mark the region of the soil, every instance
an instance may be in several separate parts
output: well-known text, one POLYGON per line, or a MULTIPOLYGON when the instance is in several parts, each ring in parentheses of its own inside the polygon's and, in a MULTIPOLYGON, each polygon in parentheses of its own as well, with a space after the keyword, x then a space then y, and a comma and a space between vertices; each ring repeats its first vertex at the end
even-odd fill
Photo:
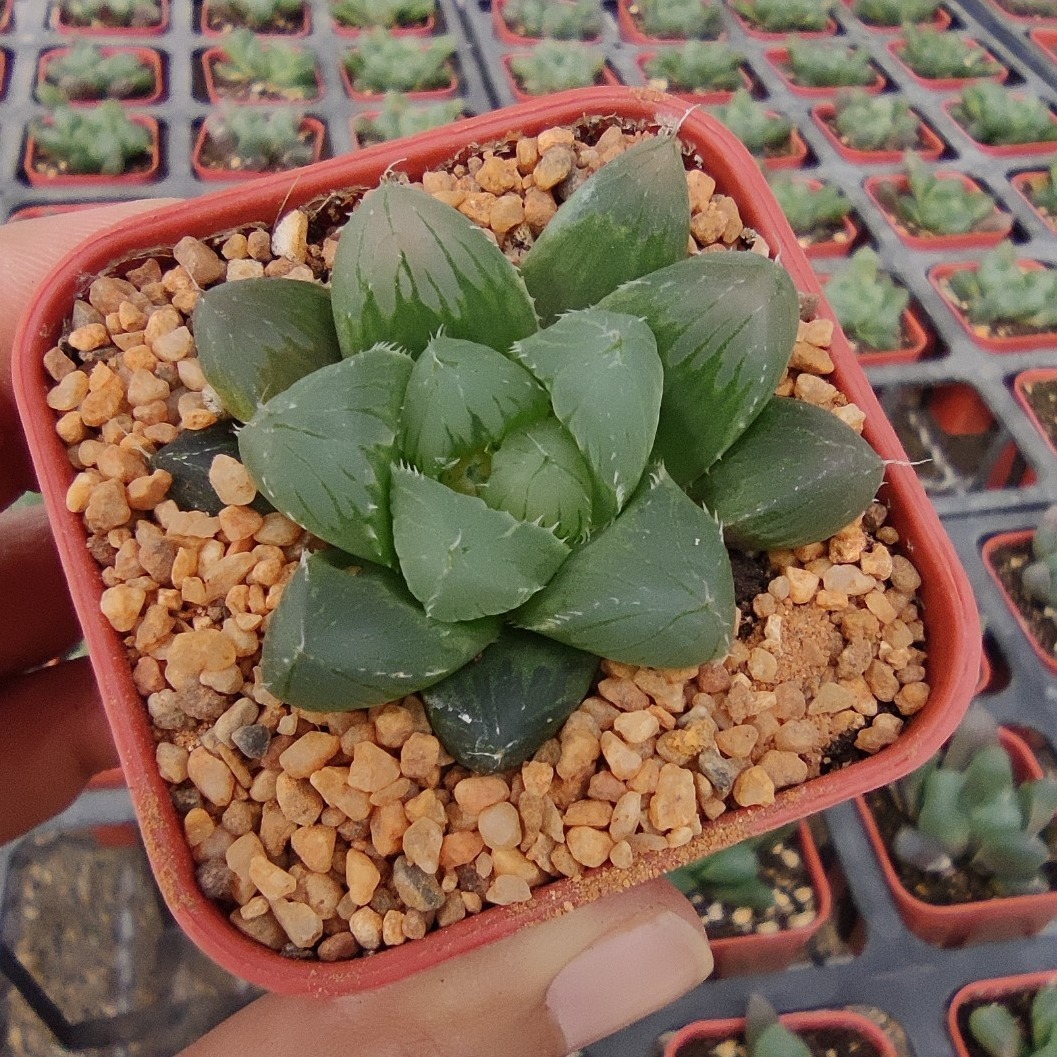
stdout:
MULTIPOLYGON (((808 1045, 813 1057, 880 1057, 877 1048, 852 1030, 840 1028, 806 1029, 796 1034, 808 1045)), ((729 1039, 712 1042, 702 1040, 689 1043, 678 1050, 678 1057, 747 1057, 748 1053, 742 1036, 735 1036, 729 1039)))
POLYGON ((1056 379, 1035 382, 1024 387, 1024 394, 1039 423, 1052 446, 1057 447, 1057 377, 1056 379))
POLYGON ((1033 559, 1031 542, 1027 541, 1015 546, 1007 546, 996 549, 992 556, 993 567, 1001 582, 1031 630, 1032 636, 1046 654, 1053 655, 1057 650, 1057 625, 1052 611, 1027 594, 1022 585, 1021 572, 1033 559))
MULTIPOLYGON (((970 1057, 990 1057, 989 1053, 976 1042, 969 1029, 969 1018, 977 1008, 992 1004, 992 1000, 979 999, 964 1003, 958 1010, 957 1022, 959 1034, 970 1057)), ((1031 1006, 1037 991, 1031 990, 1003 996, 998 1000, 1017 1020, 1026 1039, 1031 1037, 1031 1006)))
POLYGON ((210 60, 210 64, 215 92, 218 97, 241 104, 263 102, 307 102, 318 100, 320 91, 317 82, 307 95, 301 89, 293 89, 285 92, 273 89, 268 83, 260 81, 247 82, 243 81, 229 81, 222 78, 218 70, 222 60, 210 60))
POLYGON ((991 324, 977 324, 970 322, 968 315, 970 305, 958 297, 951 288, 948 277, 938 280, 941 291, 968 329, 973 333, 988 339, 1004 339, 1052 333, 1052 328, 1041 328, 1017 322, 1002 322, 991 324))
MULTIPOLYGON (((195 160, 202 168, 217 171, 245 172, 247 167, 242 159, 231 154, 217 145, 212 136, 208 135, 203 140, 201 150, 197 152, 195 160)), ((298 136, 299 143, 305 144, 312 143, 317 135, 313 126, 303 124, 298 136)), ((258 172, 277 172, 297 166, 293 164, 272 166, 266 169, 254 170, 258 172)))

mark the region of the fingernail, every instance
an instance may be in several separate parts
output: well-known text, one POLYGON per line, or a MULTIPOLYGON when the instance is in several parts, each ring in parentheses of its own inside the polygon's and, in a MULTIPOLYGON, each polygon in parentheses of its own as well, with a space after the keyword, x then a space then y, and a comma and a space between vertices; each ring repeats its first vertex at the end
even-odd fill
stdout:
POLYGON ((702 981, 713 969, 713 959, 703 930, 671 911, 662 911, 599 938, 559 972, 548 989, 545 1003, 566 1040, 568 1052, 586 1046, 665 1006, 702 981))

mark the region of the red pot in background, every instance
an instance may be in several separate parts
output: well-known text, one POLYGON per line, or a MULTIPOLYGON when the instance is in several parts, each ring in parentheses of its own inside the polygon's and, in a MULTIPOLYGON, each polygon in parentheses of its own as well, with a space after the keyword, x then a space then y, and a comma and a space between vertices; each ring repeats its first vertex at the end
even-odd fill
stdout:
POLYGON ((1054 455, 1057 456, 1057 445, 1039 418, 1029 399, 1029 395, 1031 387, 1041 382, 1057 382, 1057 369, 1051 368, 1036 368, 1019 373, 1014 380, 1014 394, 1015 398, 1032 424, 1046 441, 1054 455))
MULTIPOLYGON (((903 923, 918 937, 931 945, 948 948, 1035 935, 1057 915, 1057 891, 1033 895, 1012 896, 960 904, 942 905, 928 903, 915 896, 905 888, 871 811, 864 798, 859 797, 856 804, 868 838, 872 844, 884 877, 903 923)), ((1039 778, 1045 773, 1029 747, 1012 729, 1000 728, 1000 741, 1011 760, 1017 781, 1022 782, 1039 778)))
POLYGON ((102 174, 66 174, 48 175, 36 170, 37 150, 35 139, 31 131, 27 131, 23 155, 22 169, 29 183, 35 187, 53 187, 135 185, 150 183, 158 179, 160 168, 160 131, 158 121, 150 116, 137 115, 132 117, 133 121, 150 132, 152 138, 149 153, 149 164, 146 168, 113 176, 102 174))
MULTIPOLYGON (((989 145, 974 139, 958 120, 955 111, 958 100, 948 100, 942 106, 957 126, 960 132, 982 152, 995 158, 1014 158, 1022 156, 1032 156, 1057 152, 1057 140, 998 145, 989 145)), ((1057 127, 1057 118, 1051 109, 1050 114, 1050 123, 1057 127)))
MULTIPOLYGON (((819 103, 811 111, 813 120, 841 156, 847 160, 860 165, 896 164, 902 161, 906 151, 899 150, 864 151, 845 145, 831 124, 836 114, 836 106, 833 102, 819 103)), ((941 139, 915 111, 919 121, 919 144, 914 150, 923 160, 936 161, 943 152, 945 145, 941 139)))
POLYGON ((956 726, 976 685, 980 644, 978 616, 964 571, 866 378, 839 332, 833 336, 834 383, 866 413, 864 436, 887 462, 883 494, 891 503, 890 520, 923 576, 920 591, 929 640, 928 679, 932 691, 925 707, 898 740, 877 753, 795 789, 780 791, 772 805, 727 812, 706 826, 703 834, 678 850, 644 855, 628 872, 602 868, 577 881, 557 881, 536 890, 530 902, 494 908, 408 944, 365 959, 327 964, 286 959, 244 937, 197 887, 193 861, 167 787, 157 771, 151 726, 129 669, 122 638, 99 613, 100 570, 86 548, 82 519, 66 509, 65 496, 74 471, 45 399, 50 385, 41 360, 58 336, 74 299, 84 290, 84 279, 151 247, 170 245, 185 235, 202 237, 278 215, 342 187, 375 185, 397 162, 412 178, 454 156, 464 145, 505 139, 513 129, 529 134, 594 115, 616 115, 631 121, 681 122, 680 136, 708 161, 719 192, 733 196, 746 223, 761 233, 802 291, 818 294, 819 285, 753 159, 715 119, 666 96, 641 90, 605 88, 559 94, 526 106, 490 113, 392 144, 383 144, 292 173, 277 174, 139 216, 134 227, 125 224, 95 236, 62 263, 42 285, 20 326, 14 369, 16 397, 67 577, 85 631, 96 676, 160 888, 182 927, 214 960, 274 991, 324 997, 358 992, 401 979, 616 888, 653 877, 748 837, 795 821, 902 776, 932 757, 956 726))
MULTIPOLYGON (((192 155, 192 166, 198 179, 209 182, 222 182, 241 181, 277 174, 259 171, 215 168, 203 164, 202 155, 208 139, 208 131, 204 121, 196 137, 192 155)), ((323 121, 306 115, 300 122, 300 130, 310 135, 313 145, 314 163, 319 161, 322 152, 326 130, 323 121)))
MULTIPOLYGON (((829 238, 814 242, 805 242, 803 237, 797 236, 799 244, 809 260, 841 258, 849 254, 861 231, 861 226, 854 218, 854 214, 849 214, 843 218, 841 230, 829 238)), ((807 178, 804 182, 813 190, 819 190, 823 185, 822 181, 807 178)))
MULTIPOLYGON (((492 23, 495 36, 502 43, 511 46, 520 46, 539 43, 544 38, 521 35, 515 32, 508 27, 503 15, 508 0, 493 0, 491 7, 492 23)), ((601 36, 597 34, 583 39, 582 43, 597 43, 601 40, 601 36)))
MULTIPOLYGON (((854 0, 843 0, 844 4, 866 29, 872 32, 881 34, 896 33, 901 31, 902 26, 884 26, 871 24, 853 12, 854 0)), ((932 18, 926 23, 919 23, 919 25, 928 25, 937 30, 944 31, 950 28, 952 22, 952 18, 949 12, 941 6, 937 9, 932 18)))
POLYGON ((783 42, 792 37, 799 39, 814 39, 834 36, 837 31, 837 23, 833 18, 829 18, 825 30, 802 31, 798 30, 786 31, 767 31, 757 28, 747 19, 730 7, 729 12, 738 22, 749 37, 762 41, 783 42))
MULTIPOLYGON (((527 52, 503 54, 502 61, 508 84, 513 95, 518 102, 523 103, 537 102, 548 97, 545 95, 534 95, 525 91, 520 85, 515 75, 510 60, 529 54, 527 52)), ((621 84, 618 76, 607 61, 604 65, 598 80, 594 87, 601 87, 606 86, 615 87, 621 84)))
POLYGON ((1025 27, 1030 26, 1049 26, 1057 24, 1057 17, 1049 17, 1030 15, 1021 15, 1010 12, 997 0, 984 0, 985 4, 1003 18, 1025 27))
POLYGON ((51 16, 58 33, 69 36, 94 35, 101 35, 119 37, 132 37, 155 36, 164 33, 169 27, 170 13, 169 0, 158 0, 161 15, 158 24, 147 26, 117 26, 113 27, 103 26, 98 27, 74 25, 65 20, 61 5, 56 5, 51 16))
MULTIPOLYGON (((311 5, 308 0, 303 1, 301 25, 289 31, 270 29, 257 29, 253 32, 259 36, 281 36, 288 39, 293 38, 302 38, 308 35, 311 29, 311 5)), ((206 37, 215 39, 224 36, 227 28, 216 28, 213 24, 213 17, 210 0, 202 0, 200 20, 200 32, 206 37)))
POLYGON ((1034 29, 1029 32, 1029 36, 1036 46, 1045 53, 1046 57, 1053 62, 1057 62, 1057 29, 1034 29))
POLYGON ((227 60, 227 54, 222 44, 208 49, 201 56, 203 73, 208 99, 213 105, 219 105, 226 101, 233 101, 242 106, 271 105, 283 103, 308 103, 319 100, 323 96, 324 88, 317 65, 315 69, 316 90, 313 95, 297 99, 290 99, 274 96, 253 97, 246 99, 237 99, 238 88, 233 88, 230 94, 224 94, 222 83, 217 79, 214 67, 219 63, 227 60))
MULTIPOLYGON (((794 81, 789 66, 789 48, 777 48, 765 51, 765 56, 776 70, 789 90, 796 95, 807 98, 826 98, 831 97, 848 86, 835 86, 815 87, 801 85, 794 81)), ((877 94, 885 88, 886 80, 882 72, 874 67, 876 76, 871 85, 861 86, 869 95, 877 94)))
POLYGON ((968 1042, 962 1032, 963 1011, 980 1003, 1004 1002, 1024 992, 1034 992, 1047 985, 1057 983, 1057 974, 1053 970, 1022 975, 975 981, 961 988, 953 997, 948 1008, 947 1023, 949 1033, 954 1045, 957 1057, 972 1057, 968 1042))
MULTIPOLYGON (((394 36, 403 36, 426 37, 431 36, 437 29, 435 16, 430 16, 426 22, 420 25, 404 27, 389 27, 385 31, 394 36)), ((339 37, 355 38, 366 32, 371 31, 343 25, 331 18, 332 31, 339 37)))
MULTIPOLYGON (((686 43, 684 38, 657 37, 648 35, 640 30, 630 10, 635 0, 617 0, 617 20, 621 38, 628 42, 639 45, 678 44, 686 43)), ((726 39, 726 32, 721 32, 717 37, 705 39, 715 40, 726 39)), ((496 0, 493 4, 493 11, 495 4, 496 0)))
POLYGON ((1057 227, 1057 219, 1050 216, 1040 210, 1033 200, 1032 191, 1048 179, 1048 174, 1044 169, 1013 174, 1009 179, 1014 188, 1043 221, 1052 228, 1057 227))
MULTIPOLYGON (((905 41, 901 39, 893 41, 888 44, 888 50, 911 78, 924 88, 940 91, 952 91, 959 90, 967 85, 983 80, 991 80, 1003 84, 1007 79, 1010 71, 1003 65, 999 73, 984 77, 940 78, 926 78, 915 72, 905 61, 902 56, 905 50, 905 41)), ((999 61, 987 48, 982 49, 990 59, 999 61)))
POLYGON ((933 333, 923 325, 914 308, 908 307, 901 316, 906 342, 901 348, 889 350, 874 350, 862 348, 851 338, 847 338, 860 363, 865 366, 883 366, 893 364, 915 362, 924 357, 933 344, 933 333))
MULTIPOLYGON (((455 98, 459 91, 459 81, 453 69, 447 87, 403 93, 409 100, 427 102, 435 102, 455 98)), ((357 102, 378 103, 383 97, 385 93, 375 92, 361 92, 354 89, 352 81, 343 62, 340 69, 343 85, 348 96, 357 102)))
MULTIPOLYGON (((162 58, 159 52, 149 48, 104 46, 99 49, 105 59, 117 54, 133 54, 151 69, 154 82, 154 90, 147 95, 117 100, 124 106, 144 106, 156 103, 164 97, 165 87, 162 58)), ((40 85, 46 82, 48 73, 53 63, 69 54, 71 49, 67 47, 48 49, 39 55, 35 84, 40 85)), ((85 107, 96 106, 100 100, 73 100, 69 105, 76 107, 85 107)), ((0 84, 4 80, 0 73, 0 84)), ((0 60, 0 70, 2 70, 2 60, 0 60)))
MULTIPOLYGON (((888 220, 903 243, 912 248, 926 251, 939 250, 967 250, 993 247, 1007 237, 1012 227, 1013 217, 997 206, 989 219, 1000 225, 991 230, 949 235, 912 234, 882 200, 878 193, 886 186, 900 194, 908 192, 909 180, 904 174, 895 174, 887 176, 871 176, 865 180, 864 187, 870 197, 888 220)), ((933 174, 942 179, 958 179, 967 190, 977 191, 984 190, 977 182, 961 173, 950 171, 939 171, 933 174)))
MULTIPOLYGON (((695 104, 712 105, 720 105, 729 102, 733 95, 733 91, 721 89, 698 92, 679 90, 670 87, 663 89, 668 94, 695 104)), ((641 72, 644 80, 649 83, 650 77, 646 69, 646 64, 658 55, 658 51, 645 51, 638 54, 635 61, 641 72)), ((743 85, 746 89, 751 91, 753 87, 753 80, 747 70, 742 65, 739 69, 743 85)))

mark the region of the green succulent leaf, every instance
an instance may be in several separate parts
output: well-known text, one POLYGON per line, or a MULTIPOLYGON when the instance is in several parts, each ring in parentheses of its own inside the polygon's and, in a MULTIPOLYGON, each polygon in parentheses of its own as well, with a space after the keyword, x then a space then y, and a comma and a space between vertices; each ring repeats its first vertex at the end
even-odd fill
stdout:
POLYGON ((550 414, 547 394, 527 370, 490 347, 441 335, 431 340, 413 367, 405 394, 403 454, 422 472, 435 477, 447 466, 477 451, 497 445, 509 431, 550 414))
POLYGON ((592 309, 565 315, 558 322, 515 345, 512 354, 548 389, 554 414, 573 437, 588 466, 595 483, 599 520, 608 520, 621 509, 642 478, 656 433, 664 380, 663 369, 652 330, 640 320, 624 314, 592 309))
POLYGON ((804 1040, 800 1038, 782 1024, 775 1024, 765 1029, 758 1037, 752 1049, 752 1057, 812 1057, 812 1051, 804 1040))
POLYGON ((994 831, 981 841, 979 848, 971 861, 973 868, 995 876, 996 885, 1005 891, 1015 893, 1046 889, 1046 883, 1039 873, 1049 858, 1049 848, 1039 837, 1016 830, 1007 830, 994 831))
POLYGON ((363 559, 389 566, 396 566, 389 516, 390 467, 396 454, 402 400, 413 363, 404 353, 380 346, 318 370, 294 384, 260 408, 238 435, 243 462, 264 494, 283 513, 325 541, 363 559))
POLYGON ((498 640, 484 650, 477 659, 422 693, 431 727, 457 762, 477 773, 492 773, 518 766, 559 730, 562 724, 585 697, 598 668, 598 658, 537 635, 505 627, 498 640))
MULTIPOLYGON (((963 802, 967 805, 990 802, 1004 792, 1011 792, 1014 787, 1014 778, 1012 765, 1008 755, 1001 745, 996 744, 985 747, 975 754, 964 771, 965 779, 963 794, 963 802)), ((1019 826, 1020 821, 1019 816, 1013 825, 1019 826)))
POLYGON ((788 273, 767 258, 754 254, 699 254, 627 284, 603 300, 600 307, 641 317, 654 333, 664 372, 664 392, 654 451, 675 481, 685 488, 713 464, 743 432, 770 399, 786 367, 796 338, 799 316, 798 296, 788 273))
POLYGON ((580 649, 626 663, 657 667, 677 667, 703 663, 723 654, 730 644, 735 612, 732 574, 719 527, 712 517, 690 500, 661 469, 644 480, 620 516, 568 559, 548 586, 512 616, 514 623, 580 649))
POLYGON ((525 285, 514 266, 484 232, 456 210, 419 190, 388 182, 366 195, 341 232, 332 277, 332 298, 337 332, 343 355, 350 356, 383 341, 395 343, 417 358, 432 338, 443 330, 449 337, 474 341, 502 351, 536 330, 536 318, 525 285))
POLYGON ((550 580, 569 554, 569 549, 549 528, 519 521, 506 512, 491 509, 479 498, 454 491, 443 484, 406 467, 393 466, 391 499, 393 538, 406 584, 430 617, 445 621, 464 621, 511 611, 527 600, 550 580))
POLYGON ((940 769, 929 776, 917 824, 918 831, 939 841, 952 856, 957 856, 968 847, 970 835, 970 821, 960 808, 962 791, 964 784, 964 773, 940 769))
POLYGON ((728 544, 753 551, 799 546, 829 537, 860 515, 873 500, 885 472, 882 460, 866 442, 831 412, 789 398, 773 398, 734 445, 691 487, 691 495, 702 502, 721 521, 728 544))
POLYGON ((600 169, 564 203, 522 260, 521 271, 542 322, 547 326, 566 310, 591 306, 623 283, 683 259, 689 238, 689 195, 677 137, 664 135, 645 139, 600 169))
POLYGON ((262 404, 308 374, 341 358, 331 312, 330 293, 313 283, 279 278, 259 278, 220 284, 202 294, 194 311, 195 341, 203 372, 228 412, 241 421, 248 421, 262 404))
POLYGON ((1022 827, 1028 833, 1038 834, 1053 820, 1057 809, 1057 782, 1050 778, 1046 777, 1040 779, 1022 783, 1017 790, 1018 798, 1021 811, 1022 827))
POLYGON ((1031 1010, 1032 1036, 1036 1047, 1057 1042, 1057 986, 1048 985, 1041 988, 1034 997, 1031 1010))
POLYGON ((975 1008, 970 1014, 968 1024, 970 1033, 990 1057, 1023 1057, 1026 1053, 1026 1044, 1018 1021, 1006 1007, 997 1002, 975 1008))
POLYGON ((306 556, 286 587, 269 623, 262 655, 262 674, 269 691, 285 702, 311 711, 342 711, 389 702, 430 686, 467 663, 500 635, 501 623, 493 618, 463 623, 444 623, 428 618, 396 573, 373 564, 356 566, 348 555, 332 549, 306 556))

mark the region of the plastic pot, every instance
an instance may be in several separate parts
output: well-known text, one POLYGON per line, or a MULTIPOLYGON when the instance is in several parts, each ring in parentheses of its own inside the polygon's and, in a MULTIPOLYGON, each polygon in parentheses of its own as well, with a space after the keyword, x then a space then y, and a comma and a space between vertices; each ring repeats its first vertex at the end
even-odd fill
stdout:
POLYGON ((1048 59, 1053 62, 1057 62, 1057 29, 1034 29, 1029 32, 1029 36, 1039 49, 1043 51, 1048 59))
MULTIPOLYGON (((1007 237, 1012 227, 1012 216, 997 206, 985 221, 992 226, 987 230, 948 235, 934 235, 926 233, 913 234, 885 201, 886 193, 904 194, 908 192, 909 182, 905 175, 895 174, 886 176, 871 176, 864 181, 864 188, 892 226, 903 243, 912 248, 925 251, 942 250, 962 250, 983 249, 993 247, 1007 237)), ((975 180, 961 173, 950 171, 938 171, 934 175, 942 179, 952 179, 960 181, 967 190, 974 191, 984 190, 975 180)))
POLYGON ((684 847, 641 856, 627 871, 601 867, 576 880, 558 881, 536 890, 528 902, 491 909, 413 942, 365 959, 328 964, 287 959, 245 938, 195 884, 195 867, 167 786, 157 772, 150 723, 127 662, 122 638, 99 613, 100 571, 87 549, 81 517, 66 510, 65 495, 74 472, 46 401, 50 381, 41 362, 88 277, 152 248, 264 221, 344 187, 372 187, 396 165, 414 179, 428 168, 441 165, 468 145, 507 140, 512 129, 528 134, 593 116, 654 123, 682 121, 680 136, 707 164, 720 192, 734 197, 745 223, 762 234, 803 292, 819 293, 819 285, 755 162, 727 130, 701 110, 687 112, 684 102, 641 89, 603 88, 554 95, 529 105, 494 112, 391 144, 382 144, 291 173, 277 174, 142 215, 86 242, 50 275, 21 323, 14 372, 18 403, 64 567, 88 641, 91 657, 159 886, 183 929, 216 961, 243 977, 279 992, 331 996, 356 992, 397 980, 616 889, 653 877, 758 833, 777 828, 893 780, 926 761, 953 731, 970 700, 977 676, 980 639, 977 613, 967 578, 861 368, 839 332, 832 343, 833 381, 867 415, 864 436, 887 462, 883 496, 891 506, 890 520, 922 575, 920 594, 927 626, 929 701, 900 737, 881 751, 797 788, 780 791, 771 805, 727 811, 684 847))
MULTIPOLYGON (((165 96, 165 85, 162 58, 159 52, 149 48, 108 46, 104 46, 99 49, 105 59, 117 54, 133 54, 151 69, 154 87, 148 95, 125 98, 118 100, 124 106, 144 106, 156 103, 165 96)), ((52 64, 70 54, 71 48, 63 47, 42 52, 38 60, 36 82, 38 86, 45 83, 52 64)), ((69 105, 76 107, 88 107, 98 105, 99 100, 72 100, 69 105)))
MULTIPOLYGON (((882 34, 901 32, 901 25, 889 26, 872 24, 854 13, 853 9, 855 0, 843 0, 844 5, 859 21, 869 31, 882 34)), ((951 26, 952 18, 949 12, 944 7, 938 7, 932 18, 926 23, 919 23, 919 25, 928 25, 933 28, 944 32, 951 26)))
POLYGON ((1032 387, 1040 383, 1057 383, 1057 369, 1049 368, 1036 368, 1019 373, 1014 380, 1014 394, 1015 398, 1032 424, 1045 440, 1053 454, 1057 457, 1057 445, 1051 432, 1046 428, 1032 404, 1030 394, 1032 387))
POLYGON ((168 30, 170 17, 170 0, 158 0, 161 15, 158 24, 145 26, 87 26, 77 25, 66 21, 61 5, 55 6, 53 18, 55 27, 59 33, 69 36, 102 35, 113 37, 139 37, 160 35, 168 30))
MULTIPOLYGON (((924 88, 940 91, 955 91, 982 80, 991 80, 1003 84, 1007 79, 1010 71, 1003 65, 999 73, 984 77, 926 78, 914 71, 904 60, 905 41, 901 39, 888 43, 888 50, 905 71, 907 75, 924 88)), ((982 49, 989 58, 997 62, 997 58, 987 48, 982 49)))
POLYGON ((961 988, 953 997, 948 1008, 947 1024, 957 1057, 973 1057, 966 1038, 967 1025, 966 1020, 970 1011, 978 1005, 996 1002, 1003 1004, 1026 992, 1033 993, 1047 985, 1057 983, 1057 974, 1053 970, 1020 975, 975 981, 961 988))
MULTIPOLYGON (((991 145, 979 141, 973 138, 960 122, 957 116, 958 100, 948 100, 943 104, 943 108, 955 123, 961 133, 982 152, 996 158, 1016 158, 1022 156, 1032 156, 1057 152, 1057 139, 1046 141, 1035 141, 1013 144, 991 145)), ((1050 123, 1057 127, 1057 118, 1051 109, 1050 114, 1050 123)))
POLYGON ((853 347, 860 362, 865 366, 881 366, 915 362, 924 357, 933 344, 933 335, 921 321, 913 308, 907 307, 901 315, 902 326, 905 342, 900 348, 894 349, 875 350, 859 346, 853 338, 848 338, 849 344, 853 347))
POLYGON ((984 0, 985 5, 989 7, 1003 19, 1008 20, 1021 26, 1049 26, 1057 24, 1057 16, 1051 17, 1015 14, 1010 11, 998 0, 984 0))
MULTIPOLYGON (((731 90, 718 89, 699 92, 681 90, 673 87, 667 87, 666 91, 673 96, 695 104, 704 105, 718 105, 728 103, 734 94, 731 90)), ((640 52, 636 57, 636 62, 645 80, 649 83, 650 77, 646 68, 647 64, 658 55, 658 50, 640 52)), ((753 84, 752 77, 742 65, 738 70, 744 87, 751 91, 753 84)))
POLYGON ((791 37, 798 39, 812 39, 829 37, 835 35, 837 31, 837 22, 832 18, 828 18, 825 30, 810 30, 768 31, 758 28, 749 20, 731 8, 730 13, 738 22, 746 34, 753 39, 778 43, 786 41, 791 37))
MULTIPOLYGON (((410 100, 423 102, 440 101, 455 98, 459 91, 459 80, 452 67, 448 86, 433 89, 407 92, 402 94, 410 100)), ((355 90, 344 62, 339 65, 341 78, 347 95, 358 102, 377 103, 381 101, 385 92, 363 92, 355 90)))
MULTIPOLYGON (((430 16, 427 21, 419 25, 403 27, 390 27, 385 31, 394 36, 404 36, 427 37, 432 35, 437 29, 435 16, 430 16)), ((363 33, 370 31, 344 25, 331 18, 332 30, 338 37, 354 38, 358 37, 363 33)))
MULTIPOLYGON (((638 45, 681 44, 686 42, 686 38, 659 37, 648 35, 641 30, 630 9, 634 6, 634 0, 617 0, 617 19, 620 35, 623 40, 638 45)), ((725 39, 727 35, 724 31, 714 37, 704 38, 710 40, 718 40, 725 39)))
POLYGON ((1044 212, 1034 202, 1034 192, 1048 180, 1048 172, 1041 170, 1014 173, 1009 179, 1014 188, 1043 221, 1052 228, 1057 227, 1057 219, 1044 212))
MULTIPOLYGON (((203 163, 203 153, 210 135, 204 121, 197 134, 192 155, 192 167, 198 179, 209 182, 219 182, 240 181, 257 178, 266 174, 261 171, 219 168, 211 167, 203 163)), ((300 132, 311 137, 314 159, 318 161, 322 153, 326 130, 323 121, 307 115, 300 120, 300 132)))
MULTIPOLYGON (((809 260, 842 258, 849 254, 861 231, 861 225, 854 218, 856 214, 850 213, 843 218, 840 229, 826 238, 809 242, 805 236, 797 235, 798 243, 809 260)), ((811 179, 804 179, 804 183, 813 190, 819 190, 823 185, 822 181, 811 179)))
POLYGON ((317 101, 323 96, 324 88, 318 65, 315 69, 316 88, 313 95, 291 99, 276 95, 251 96, 246 98, 239 96, 239 86, 228 87, 217 77, 215 68, 218 63, 226 61, 227 55, 225 48, 221 45, 207 49, 201 56, 202 66, 207 95, 211 104, 218 105, 227 102, 234 102, 238 105, 269 105, 279 103, 307 103, 317 101))
MULTIPOLYGON (((492 0, 491 9, 493 31, 496 37, 501 43, 511 46, 521 46, 540 43, 543 38, 519 34, 510 29, 503 16, 508 0, 492 0)), ((582 39, 582 43, 598 43, 601 39, 600 34, 596 34, 582 39)))
MULTIPOLYGON (((765 51, 765 56, 776 70, 789 90, 796 95, 806 98, 825 99, 850 86, 832 86, 816 87, 802 85, 793 80, 789 64, 789 52, 787 48, 776 48, 765 51)), ((861 86, 866 93, 873 95, 882 91, 886 83, 884 74, 875 68, 875 78, 869 85, 861 86)))
MULTIPOLYGON (((533 95, 522 88, 513 70, 511 63, 514 58, 526 56, 528 52, 521 52, 502 55, 502 63, 509 88, 515 99, 521 103, 529 103, 540 100, 543 96, 533 95)), ((596 81, 596 86, 617 86, 621 83, 616 73, 611 67, 607 61, 604 66, 596 81)))
MULTIPOLYGON (((253 29, 256 36, 281 36, 285 38, 301 38, 307 36, 311 30, 311 6, 309 0, 305 0, 302 9, 302 15, 301 24, 289 30, 266 28, 253 29)), ((213 15, 210 0, 202 0, 201 11, 200 31, 206 38, 217 38, 223 36, 228 28, 228 24, 224 23, 213 15)))
MULTIPOLYGON (((871 810, 863 798, 857 798, 856 806, 899 914, 907 928, 927 943, 945 948, 1031 936, 1038 932, 1057 915, 1057 891, 1031 895, 1012 896, 959 904, 943 905, 928 903, 912 894, 903 884, 871 810)), ((1039 778, 1045 773, 1027 743, 1009 728, 999 728, 1000 741, 1011 760, 1017 781, 1022 782, 1039 778)))
MULTIPOLYGON (((865 165, 888 164, 897 164, 902 161, 905 153, 903 149, 893 150, 865 151, 848 146, 841 139, 832 124, 836 114, 836 104, 828 102, 815 105, 811 111, 813 120, 841 157, 855 164, 865 165)), ((923 160, 936 161, 943 152, 945 146, 942 140, 918 114, 919 122, 919 141, 914 150, 923 160)))
POLYGON ((116 175, 94 174, 66 174, 49 175, 38 170, 35 166, 39 159, 35 138, 28 130, 23 155, 22 170, 28 182, 35 187, 71 187, 137 185, 153 182, 159 178, 160 167, 160 134, 159 123, 153 117, 138 115, 132 117, 132 121, 151 132, 148 167, 116 175))

